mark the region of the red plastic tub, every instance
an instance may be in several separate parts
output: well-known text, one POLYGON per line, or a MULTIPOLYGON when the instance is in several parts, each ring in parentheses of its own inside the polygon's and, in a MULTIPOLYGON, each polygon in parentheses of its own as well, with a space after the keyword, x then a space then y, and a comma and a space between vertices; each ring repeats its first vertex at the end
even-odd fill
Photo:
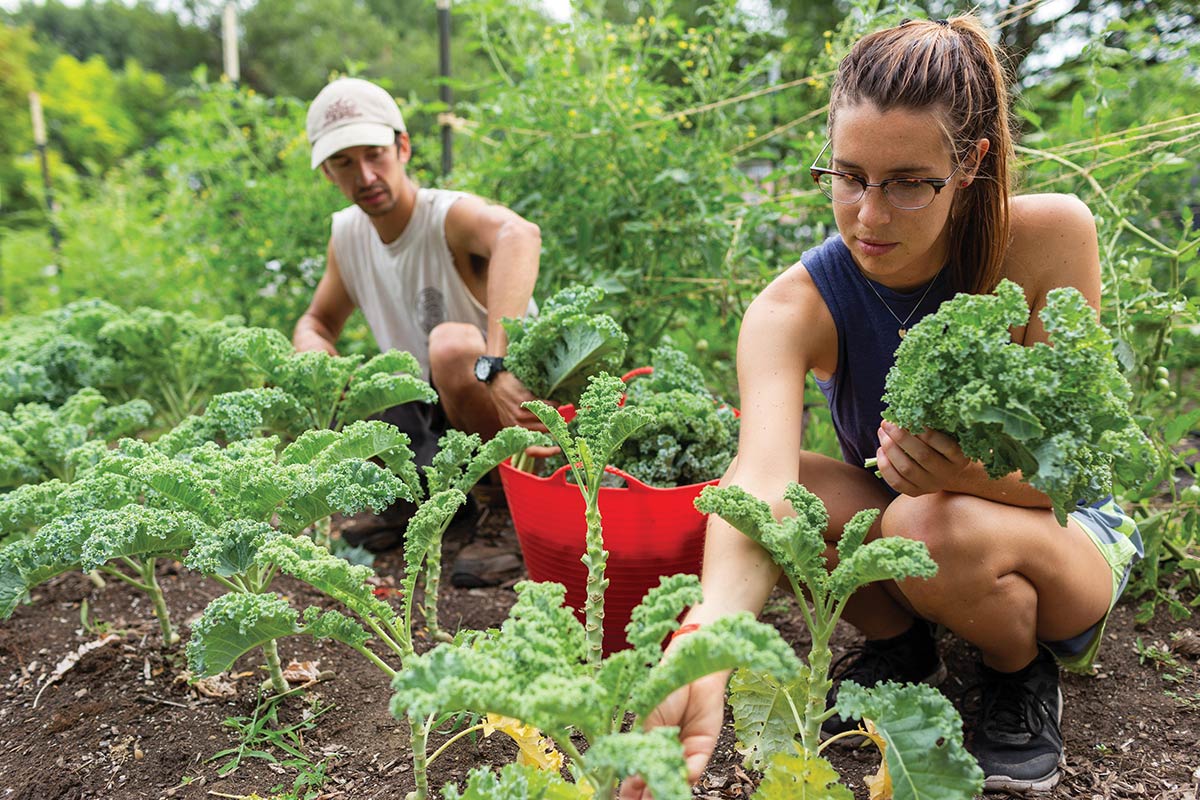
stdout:
MULTIPOLYGON (((700 572, 706 519, 692 505, 705 483, 664 489, 651 487, 611 465, 605 469, 625 479, 628 488, 601 488, 598 493, 605 547, 609 554, 605 576, 611 581, 606 594, 603 649, 606 654, 627 648, 625 629, 634 608, 663 575, 700 572)), ((566 602, 582 621, 587 572, 580 560, 585 553, 585 504, 578 487, 567 482, 568 465, 546 478, 516 470, 508 460, 500 465, 501 479, 530 579, 559 582, 566 586, 566 602)))

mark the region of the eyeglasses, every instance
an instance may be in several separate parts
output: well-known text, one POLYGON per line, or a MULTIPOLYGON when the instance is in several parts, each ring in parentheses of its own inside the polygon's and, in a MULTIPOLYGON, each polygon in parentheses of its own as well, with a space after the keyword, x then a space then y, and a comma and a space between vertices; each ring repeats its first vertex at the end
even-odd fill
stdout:
POLYGON ((904 210, 917 210, 931 205, 937 196, 959 170, 958 165, 945 179, 921 178, 892 178, 873 184, 860 176, 840 171, 822 168, 816 166, 832 142, 827 142, 810 167, 810 174, 821 190, 829 199, 842 204, 854 204, 859 202, 870 187, 879 187, 887 200, 893 207, 904 210))

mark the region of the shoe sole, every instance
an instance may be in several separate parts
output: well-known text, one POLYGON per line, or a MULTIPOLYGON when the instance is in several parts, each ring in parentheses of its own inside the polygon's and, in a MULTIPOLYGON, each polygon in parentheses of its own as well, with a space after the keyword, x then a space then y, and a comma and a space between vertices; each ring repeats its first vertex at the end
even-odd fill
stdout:
MULTIPOLYGON (((944 682, 948 675, 948 671, 944 662, 939 659, 939 663, 934 672, 917 682, 935 687, 944 682)), ((844 736, 833 742, 832 746, 857 747, 867 740, 865 736, 858 735, 856 736, 844 736)), ((821 729, 819 740, 823 742, 838 734, 829 734, 821 729)))
MULTIPOLYGON (((1000 791, 1017 792, 1044 792, 1049 791, 1057 785, 1061 778, 1061 767, 1065 762, 1065 750, 1053 770, 1040 778, 1034 779, 1016 779, 1003 775, 986 776, 984 786, 984 792, 996 792, 1000 791)), ((1063 709, 1063 700, 1061 689, 1058 690, 1057 719, 1060 725, 1063 709)))

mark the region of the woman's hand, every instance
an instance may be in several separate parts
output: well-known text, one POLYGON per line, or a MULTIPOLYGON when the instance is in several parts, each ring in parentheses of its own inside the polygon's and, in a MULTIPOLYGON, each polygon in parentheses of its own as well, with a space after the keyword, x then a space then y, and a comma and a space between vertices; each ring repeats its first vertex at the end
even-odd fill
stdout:
MULTIPOLYGON (((701 678, 675 691, 648 716, 645 726, 648 729, 667 725, 679 727, 690 784, 698 781, 714 750, 724 720, 725 688, 730 672, 719 672, 701 678)), ((619 793, 620 800, 651 800, 652 795, 640 775, 624 780, 619 793)))
POLYGON ((929 430, 916 435, 886 420, 881 423, 878 433, 880 444, 876 454, 878 460, 877 467, 884 480, 896 491, 909 496, 916 496, 941 491, 962 491, 970 462, 954 439, 941 432, 929 430))

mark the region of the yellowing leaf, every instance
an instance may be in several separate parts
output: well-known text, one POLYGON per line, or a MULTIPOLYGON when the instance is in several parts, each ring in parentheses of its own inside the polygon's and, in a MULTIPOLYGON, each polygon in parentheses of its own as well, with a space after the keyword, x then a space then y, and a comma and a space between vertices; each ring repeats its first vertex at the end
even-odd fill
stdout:
POLYGON ((874 724, 869 720, 864 720, 865 726, 865 734, 879 749, 881 756, 881 760, 878 771, 864 776, 864 781, 869 791, 870 800, 891 800, 893 796, 893 790, 891 778, 886 759, 886 742, 877 732, 874 724))
POLYGON ((533 766, 543 770, 558 770, 562 767, 563 759, 562 755, 555 747, 551 740, 543 736, 539 730, 516 719, 489 713, 483 724, 484 735, 488 736, 497 731, 506 734, 515 741, 519 748, 517 764, 533 766))

